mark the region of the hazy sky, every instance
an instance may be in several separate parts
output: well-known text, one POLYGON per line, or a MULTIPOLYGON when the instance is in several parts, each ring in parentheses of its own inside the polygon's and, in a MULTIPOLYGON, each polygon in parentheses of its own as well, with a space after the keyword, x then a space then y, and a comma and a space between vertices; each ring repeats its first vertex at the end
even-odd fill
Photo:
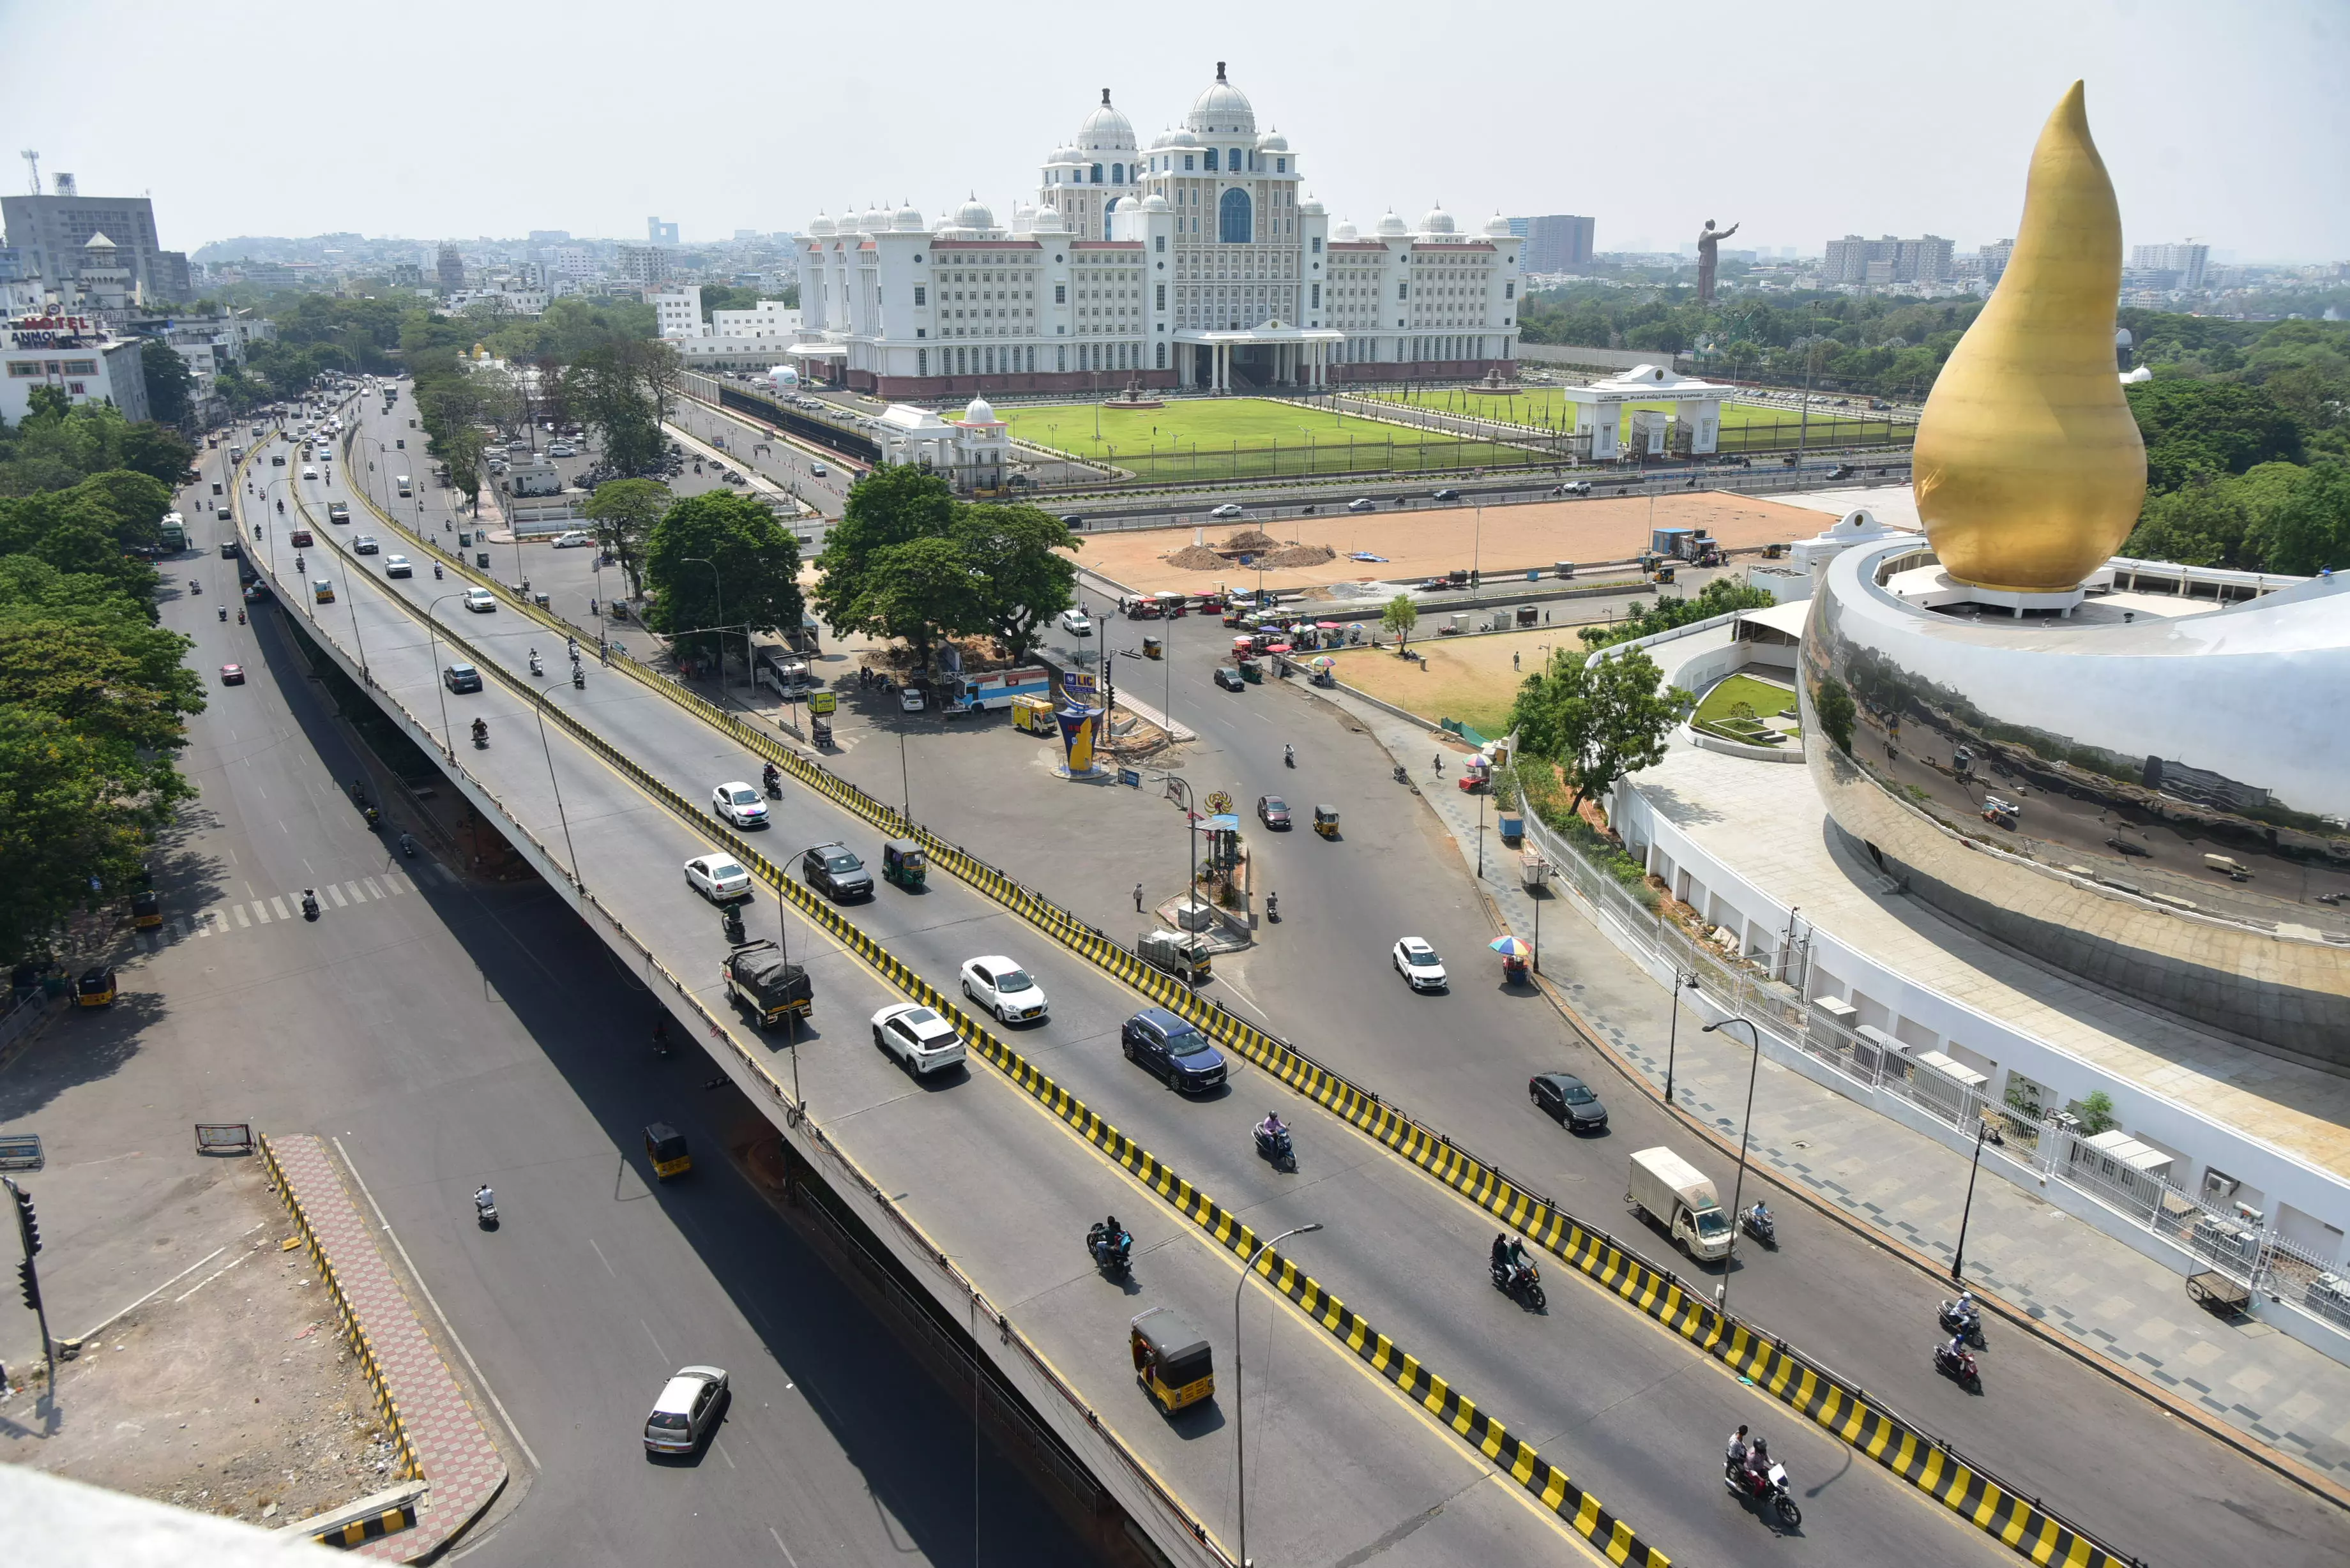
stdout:
MULTIPOLYGON (((2133 244, 2195 236, 2249 260, 2350 258, 2350 6, 2342 0, 1971 0, 1967 4, 1515 4, 1385 0, 1165 12, 1054 4, 690 6, 682 11, 598 0, 431 0, 318 7, 226 0, 0 0, 0 35, 15 65, 0 103, 0 148, 38 148, 44 171, 72 171, 89 194, 152 193, 163 244, 185 250, 232 234, 518 235, 534 227, 641 239, 649 213, 681 222, 686 240, 802 226, 816 211, 911 200, 932 218, 975 190, 1003 218, 1107 85, 1143 140, 1180 119, 1222 57, 1267 127, 1287 135, 1314 194, 1367 229, 1389 206, 1412 220, 1439 200, 1461 218, 1555 211, 1595 215, 1600 249, 1675 246, 1710 217, 1744 224, 1734 245, 1817 247, 1846 232, 1944 234, 1964 249, 2012 234, 2033 139, 2065 85, 2079 76, 2133 244)), ((0 189, 25 190, 22 166, 0 172, 0 189)))

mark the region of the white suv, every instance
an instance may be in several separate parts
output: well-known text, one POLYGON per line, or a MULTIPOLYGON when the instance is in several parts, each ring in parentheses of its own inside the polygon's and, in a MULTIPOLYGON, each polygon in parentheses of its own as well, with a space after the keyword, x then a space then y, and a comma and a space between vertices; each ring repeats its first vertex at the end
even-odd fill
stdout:
POLYGON ((886 1007, 874 1014, 871 1023, 875 1043, 910 1074, 920 1077, 965 1062, 965 1048, 951 1023, 931 1008, 914 1003, 902 1003, 886 1007))

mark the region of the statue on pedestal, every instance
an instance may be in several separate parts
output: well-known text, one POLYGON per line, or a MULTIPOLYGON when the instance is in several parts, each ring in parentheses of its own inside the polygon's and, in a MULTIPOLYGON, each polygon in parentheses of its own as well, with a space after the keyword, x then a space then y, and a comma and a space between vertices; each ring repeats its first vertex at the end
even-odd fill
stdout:
POLYGON ((1701 305, 1711 305, 1715 292, 1719 243, 1735 233, 1741 225, 1734 223, 1729 229, 1717 231, 1714 221, 1709 218, 1697 240, 1699 254, 1699 300, 1701 305))

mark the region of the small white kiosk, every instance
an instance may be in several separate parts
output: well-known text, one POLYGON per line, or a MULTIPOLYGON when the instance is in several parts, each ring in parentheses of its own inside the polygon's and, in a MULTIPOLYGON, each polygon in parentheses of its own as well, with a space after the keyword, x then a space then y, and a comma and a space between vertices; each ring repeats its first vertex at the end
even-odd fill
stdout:
POLYGON ((1609 462, 1625 456, 1704 455, 1718 451, 1721 401, 1733 388, 1680 375, 1666 367, 1641 365, 1620 375, 1584 386, 1560 388, 1562 398, 1575 409, 1575 436, 1587 440, 1590 461, 1609 462), (1627 440, 1618 441, 1625 404, 1671 403, 1671 410, 1633 408, 1627 440))

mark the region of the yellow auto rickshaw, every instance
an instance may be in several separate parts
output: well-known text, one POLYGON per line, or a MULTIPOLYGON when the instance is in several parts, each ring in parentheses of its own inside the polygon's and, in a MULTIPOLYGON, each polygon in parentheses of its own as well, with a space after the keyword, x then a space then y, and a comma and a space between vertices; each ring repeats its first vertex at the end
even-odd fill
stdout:
POLYGON ((1150 659, 1162 659, 1164 651, 1162 639, 1157 637, 1146 636, 1142 641, 1142 653, 1145 658, 1150 659))
POLYGON ((1326 839, 1336 840, 1339 836, 1339 813, 1336 807, 1325 805, 1316 805, 1314 814, 1314 831, 1326 839))
POLYGON ((648 1158, 657 1178, 663 1181, 691 1171, 692 1164, 685 1137, 668 1124, 655 1121, 645 1127, 645 1147, 648 1158))
POLYGON ((1213 1396, 1212 1348, 1196 1326, 1168 1307, 1149 1308, 1130 1321, 1130 1348, 1138 1380, 1168 1415, 1213 1396))
POLYGON ((111 1006, 117 999, 116 973, 109 966, 98 965, 88 970, 79 977, 76 986, 76 1003, 80 1008, 96 1008, 111 1006))
POLYGON ((313 582, 314 602, 320 604, 336 603, 336 593, 330 579, 319 578, 313 582))
POLYGON ((133 896, 130 906, 134 928, 140 929, 159 929, 162 923, 159 896, 151 889, 142 889, 133 896))
POLYGON ((927 860, 925 850, 920 844, 911 839, 899 838, 885 842, 882 858, 882 874, 885 879, 909 891, 922 888, 926 878, 927 860))

